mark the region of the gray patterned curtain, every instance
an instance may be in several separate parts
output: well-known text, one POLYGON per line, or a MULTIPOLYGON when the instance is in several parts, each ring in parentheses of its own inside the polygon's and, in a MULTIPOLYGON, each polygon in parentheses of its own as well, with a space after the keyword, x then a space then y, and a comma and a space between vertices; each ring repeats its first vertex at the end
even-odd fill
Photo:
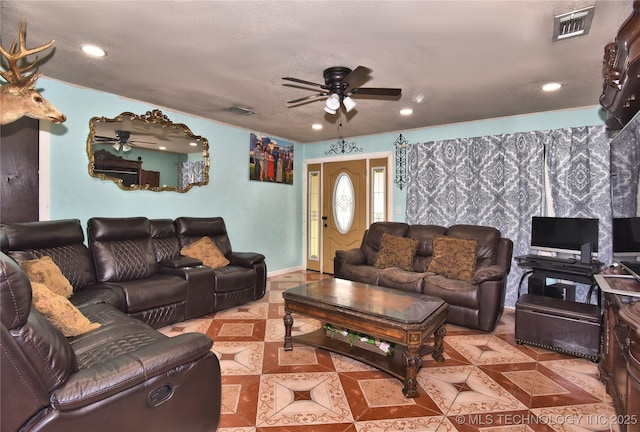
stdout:
MULTIPOLYGON (((552 131, 546 144, 549 187, 551 194, 551 206, 556 217, 576 217, 599 218, 598 259, 605 263, 612 263, 611 225, 612 220, 611 170, 610 141, 604 126, 566 128, 552 131)), ((588 286, 578 284, 577 298, 583 299, 587 296, 588 286)))
POLYGON ((204 161, 195 161, 193 162, 188 162, 180 163, 178 168, 179 170, 179 189, 184 189, 188 184, 200 182, 204 180, 204 161))
POLYGON ((549 187, 551 194, 551 206, 556 217, 576 217, 599 218, 598 259, 609 264, 612 258, 611 239, 612 200, 611 198, 610 141, 604 126, 581 127, 560 129, 551 131, 546 144, 549 187))
MULTIPOLYGON (((492 226, 500 230, 502 235, 514 241, 514 257, 528 253, 530 242, 530 221, 532 216, 542 214, 544 186, 543 180, 544 136, 543 132, 527 132, 523 133, 420 143, 411 145, 409 150, 406 219, 409 224, 435 224, 445 226, 462 223, 492 226)), ((505 304, 513 306, 517 298, 517 288, 522 271, 513 264, 508 280, 505 304)))

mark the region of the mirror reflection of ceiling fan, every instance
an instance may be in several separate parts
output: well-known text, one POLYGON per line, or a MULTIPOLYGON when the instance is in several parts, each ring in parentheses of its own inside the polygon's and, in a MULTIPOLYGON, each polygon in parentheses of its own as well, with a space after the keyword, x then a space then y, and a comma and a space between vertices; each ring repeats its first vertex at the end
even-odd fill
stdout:
POLYGON ((372 70, 363 66, 359 66, 352 70, 346 67, 340 67, 327 68, 323 73, 325 84, 320 84, 291 77, 285 77, 281 79, 305 85, 320 87, 323 91, 317 94, 289 101, 287 102, 293 106, 301 103, 314 101, 320 98, 326 98, 325 106, 324 110, 328 113, 334 115, 343 106, 348 113, 357 105, 350 96, 355 96, 365 95, 376 98, 385 97, 400 97, 402 90, 399 88, 359 87, 359 85, 369 80, 372 70))
POLYGON ((157 145, 157 143, 150 141, 144 141, 131 138, 131 132, 126 130, 115 130, 115 137, 111 137, 96 135, 94 138, 94 144, 111 144, 113 148, 117 151, 129 152, 130 151, 139 144, 157 145))

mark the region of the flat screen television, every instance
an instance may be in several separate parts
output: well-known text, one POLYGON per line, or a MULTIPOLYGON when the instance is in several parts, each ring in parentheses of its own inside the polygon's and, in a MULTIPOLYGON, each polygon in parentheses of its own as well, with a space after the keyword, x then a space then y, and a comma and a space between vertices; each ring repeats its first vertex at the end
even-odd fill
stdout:
POLYGON ((614 259, 619 258, 623 259, 630 258, 640 258, 640 217, 628 217, 624 218, 613 218, 612 229, 612 246, 614 259))
POLYGON ((551 217, 532 217, 531 240, 531 249, 533 250, 577 255, 581 254, 582 246, 587 243, 591 243, 592 256, 595 256, 598 250, 598 241, 599 219, 595 218, 573 218, 551 217))

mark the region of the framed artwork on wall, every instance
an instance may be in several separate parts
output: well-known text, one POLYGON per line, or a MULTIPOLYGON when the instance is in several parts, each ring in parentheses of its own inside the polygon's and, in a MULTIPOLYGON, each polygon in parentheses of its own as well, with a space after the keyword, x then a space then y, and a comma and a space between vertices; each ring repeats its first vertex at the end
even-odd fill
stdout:
POLYGON ((249 180, 277 183, 293 185, 294 144, 292 143, 263 136, 254 133, 250 133, 249 168, 249 180))

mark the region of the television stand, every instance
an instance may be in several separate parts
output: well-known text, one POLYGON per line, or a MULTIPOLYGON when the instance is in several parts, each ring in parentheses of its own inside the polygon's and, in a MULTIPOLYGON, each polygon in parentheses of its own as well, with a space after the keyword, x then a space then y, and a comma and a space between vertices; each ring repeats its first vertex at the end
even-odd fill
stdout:
MULTIPOLYGON (((572 259, 532 255, 514 257, 519 267, 526 270, 520 280, 518 288, 518 297, 520 297, 522 287, 524 280, 528 278, 531 282, 538 281, 537 287, 535 283, 530 283, 529 286, 534 285, 535 290, 527 289, 530 294, 544 294, 546 286, 545 280, 548 278, 571 281, 583 284, 589 285, 590 287, 585 303, 589 303, 594 290, 599 288, 595 281, 594 276, 599 273, 603 263, 594 260, 590 263, 582 263, 578 260, 572 259)), ((571 289, 567 287, 562 287, 556 286, 556 288, 564 288, 565 294, 571 296, 571 289)), ((598 292, 598 306, 601 302, 599 293, 598 292)), ((575 300, 575 292, 573 296, 575 300)))

